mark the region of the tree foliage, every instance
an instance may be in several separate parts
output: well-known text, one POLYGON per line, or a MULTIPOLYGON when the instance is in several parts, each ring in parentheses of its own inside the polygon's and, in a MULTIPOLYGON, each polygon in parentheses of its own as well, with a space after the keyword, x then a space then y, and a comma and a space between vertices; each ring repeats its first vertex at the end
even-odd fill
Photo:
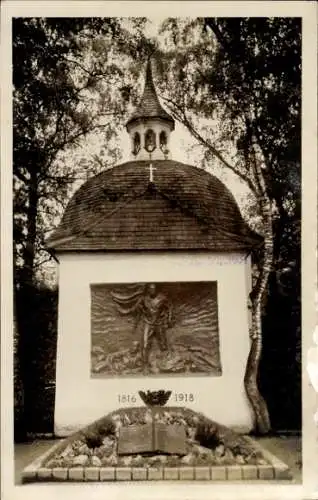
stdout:
POLYGON ((18 339, 17 350, 25 393, 25 407, 33 403, 27 396, 35 379, 30 371, 32 336, 34 332, 34 316, 37 310, 36 305, 38 271, 43 263, 51 259, 45 248, 46 233, 54 226, 72 191, 83 180, 114 163, 119 157, 118 139, 129 103, 129 85, 136 75, 127 67, 128 63, 148 50, 142 34, 143 19, 130 20, 128 30, 123 20, 115 18, 14 18, 13 23, 13 144, 13 206, 15 310, 18 339), (95 148, 88 149, 89 138, 95 148))
MULTIPOLYGON (((169 19, 164 23, 162 30, 169 42, 165 51, 158 56, 165 62, 158 65, 164 85, 163 96, 175 114, 188 128, 206 149, 206 160, 216 159, 233 170, 254 191, 253 185, 249 182, 252 165, 250 158, 252 138, 256 141, 264 159, 262 168, 268 194, 273 203, 273 214, 280 224, 288 225, 292 216, 300 217, 300 184, 301 48, 301 20, 296 18, 208 18, 184 21, 169 19)), ((278 257, 281 234, 275 241, 278 257)))
MULTIPOLYGON (((251 295, 251 313, 252 317, 251 346, 245 377, 246 390, 254 409, 256 420, 256 429, 265 433, 269 428, 269 418, 265 403, 258 390, 258 369, 261 357, 263 338, 261 319, 270 284, 289 295, 288 280, 297 286, 293 290, 299 298, 300 238, 300 121, 301 67, 301 20, 294 18, 206 18, 191 20, 167 19, 162 26, 162 33, 173 47, 165 51, 162 64, 157 66, 166 77, 165 99, 177 119, 181 121, 204 148, 206 163, 217 163, 233 172, 249 187, 254 199, 254 205, 259 213, 264 237, 264 244, 258 256, 258 270, 251 295), (276 280, 269 279, 275 269, 276 280)), ((298 302, 289 306, 299 311, 298 302)))
POLYGON ((45 231, 54 225, 54 217, 59 215, 69 196, 69 191, 76 181, 83 181, 101 169, 113 164, 120 155, 117 141, 129 101, 129 82, 136 77, 127 68, 126 62, 147 50, 142 37, 143 19, 131 21, 134 31, 125 29, 120 18, 17 18, 13 20, 14 154, 13 163, 14 185, 14 231, 16 276, 17 282, 34 280, 36 268, 40 260, 50 258, 44 249, 45 231), (82 151, 82 156, 72 163, 69 159, 75 149, 87 144, 86 138, 100 138, 97 150, 89 156, 82 151), (21 269, 24 274, 23 279, 19 278, 21 269))
MULTIPOLYGON (((254 191, 251 155, 253 139, 257 144, 262 156, 262 170, 268 195, 272 203, 275 267, 282 291, 287 289, 283 282, 288 270, 295 274, 299 268, 301 171, 300 167, 301 143, 301 20, 296 18, 209 18, 181 22, 175 19, 168 19, 162 28, 175 48, 167 52, 163 72, 170 84, 165 89, 173 89, 166 99, 177 116, 205 148, 207 161, 219 160, 222 165, 231 169, 254 191), (199 125, 203 120, 208 120, 206 125, 199 125), (168 70, 174 66, 174 72, 168 70)), ((255 199, 250 210, 260 210, 255 199)))

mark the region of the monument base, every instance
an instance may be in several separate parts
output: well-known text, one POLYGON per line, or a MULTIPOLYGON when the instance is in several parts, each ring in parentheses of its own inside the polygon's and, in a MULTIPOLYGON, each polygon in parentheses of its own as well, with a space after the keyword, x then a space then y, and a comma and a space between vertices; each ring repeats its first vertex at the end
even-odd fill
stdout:
POLYGON ((107 415, 80 430, 62 441, 25 470, 23 476, 24 481, 100 481, 175 480, 260 480, 290 479, 290 474, 288 467, 266 451, 250 438, 243 436, 191 409, 171 406, 151 406, 159 392, 164 393, 166 391, 149 391, 145 394, 147 407, 122 408, 107 415))
POLYGON ((262 483, 266 481, 273 482, 291 482, 293 478, 288 466, 274 455, 263 448, 251 438, 247 438, 257 450, 261 451, 268 464, 258 465, 217 465, 211 466, 147 467, 79 467, 51 468, 46 465, 49 457, 60 449, 66 440, 55 445, 47 452, 39 457, 22 471, 22 483, 39 482, 92 482, 137 481, 152 481, 156 480, 167 481, 206 481, 221 482, 242 481, 246 482, 258 480, 262 483))

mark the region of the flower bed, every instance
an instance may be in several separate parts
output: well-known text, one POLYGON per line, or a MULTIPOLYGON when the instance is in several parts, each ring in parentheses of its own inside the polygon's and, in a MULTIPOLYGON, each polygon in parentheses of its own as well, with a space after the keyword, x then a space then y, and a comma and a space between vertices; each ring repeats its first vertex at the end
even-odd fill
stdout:
POLYGON ((48 457, 43 465, 48 468, 99 467, 123 467, 144 468, 198 466, 266 465, 268 462, 260 449, 254 447, 252 441, 194 411, 187 408, 173 407, 154 407, 152 410, 146 407, 135 407, 117 410, 90 425, 84 429, 66 439, 53 455, 48 457), (118 456, 117 449, 119 430, 122 426, 149 424, 153 419, 157 422, 169 424, 181 424, 185 426, 187 452, 185 456, 158 454, 137 455, 118 456))

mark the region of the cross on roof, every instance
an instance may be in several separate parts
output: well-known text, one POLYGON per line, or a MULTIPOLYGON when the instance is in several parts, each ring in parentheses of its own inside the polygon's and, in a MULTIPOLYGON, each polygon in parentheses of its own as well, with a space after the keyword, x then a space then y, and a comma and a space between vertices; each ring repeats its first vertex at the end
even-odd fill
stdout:
POLYGON ((150 163, 148 169, 149 167, 149 172, 150 176, 149 181, 151 183, 153 183, 153 174, 154 170, 156 170, 158 169, 151 164, 153 163, 150 163))

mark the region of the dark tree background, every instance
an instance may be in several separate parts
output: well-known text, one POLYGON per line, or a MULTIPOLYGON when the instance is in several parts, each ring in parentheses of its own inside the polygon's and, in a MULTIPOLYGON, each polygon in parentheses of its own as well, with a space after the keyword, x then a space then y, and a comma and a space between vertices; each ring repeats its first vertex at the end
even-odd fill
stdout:
POLYGON ((15 18, 12 23, 13 52, 13 207, 15 332, 16 374, 16 435, 25 436, 27 431, 44 430, 44 412, 51 414, 47 428, 52 430, 52 403, 46 406, 42 397, 48 381, 54 379, 54 359, 56 336, 56 302, 57 290, 51 290, 42 278, 45 267, 53 258, 45 249, 45 238, 56 222, 67 202, 75 182, 82 182, 102 169, 112 166, 121 156, 116 141, 121 129, 129 99, 135 97, 127 94, 126 80, 130 80, 132 73, 121 66, 121 60, 143 58, 148 46, 142 35, 143 19, 131 19, 131 30, 126 31, 119 18, 15 18), (70 154, 78 147, 85 148, 85 139, 93 135, 101 134, 104 145, 97 156, 89 159, 84 155, 75 166, 60 153, 70 154), (53 352, 48 353, 50 360, 45 361, 45 338, 50 339, 53 352), (114 57, 118 58, 118 64, 113 64, 114 57))

